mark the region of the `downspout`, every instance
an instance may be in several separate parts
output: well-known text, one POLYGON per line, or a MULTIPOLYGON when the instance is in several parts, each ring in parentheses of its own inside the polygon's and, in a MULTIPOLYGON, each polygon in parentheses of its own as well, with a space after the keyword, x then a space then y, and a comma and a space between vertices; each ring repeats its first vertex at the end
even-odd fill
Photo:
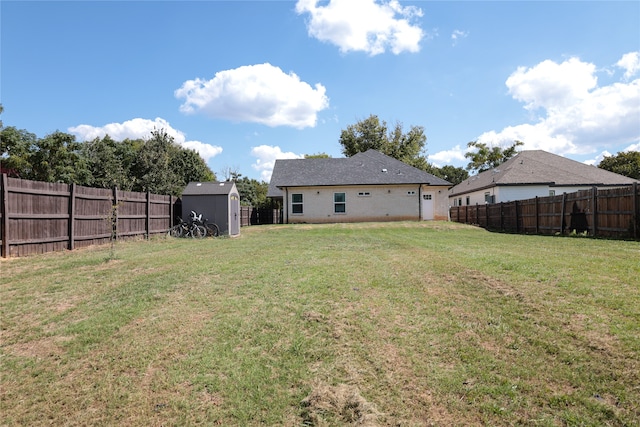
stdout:
POLYGON ((419 210, 418 215, 418 219, 419 221, 423 220, 422 215, 422 202, 423 204, 422 197, 422 184, 419 184, 418 193, 418 202, 419 200, 418 207, 419 210))

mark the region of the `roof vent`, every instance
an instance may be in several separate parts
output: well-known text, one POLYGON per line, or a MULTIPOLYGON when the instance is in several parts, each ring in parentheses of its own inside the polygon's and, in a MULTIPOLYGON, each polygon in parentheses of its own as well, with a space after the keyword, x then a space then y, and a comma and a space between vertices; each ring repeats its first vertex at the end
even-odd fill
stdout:
POLYGON ((201 183, 200 182, 196 184, 196 186, 200 186, 203 184, 201 183))
POLYGON ((385 168, 383 168, 382 171, 383 173, 387 173, 387 169, 385 168))

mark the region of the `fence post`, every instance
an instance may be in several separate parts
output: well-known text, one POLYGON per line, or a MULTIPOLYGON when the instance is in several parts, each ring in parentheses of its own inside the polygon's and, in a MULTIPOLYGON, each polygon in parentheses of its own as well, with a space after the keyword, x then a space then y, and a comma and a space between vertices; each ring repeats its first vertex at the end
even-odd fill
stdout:
POLYGON ((595 238, 597 235, 597 214, 598 210, 597 203, 597 187, 593 186, 591 189, 592 193, 592 207, 593 212, 592 223, 593 223, 592 228, 592 233, 595 238))
POLYGON ((514 207, 515 213, 516 231, 516 233, 520 233, 519 217, 518 202, 517 200, 514 201, 515 205, 515 209, 514 207))
POLYGON ((166 229, 171 229, 172 225, 173 227, 174 209, 174 202, 173 195, 170 195, 169 204, 169 213, 168 228, 166 229))
POLYGON ((73 250, 75 246, 75 218, 76 202, 75 198, 76 188, 76 183, 71 183, 69 187, 69 200, 68 231, 68 239, 69 237, 68 248, 69 250, 73 250))
POLYGON ((504 210, 503 212, 504 207, 503 202, 500 202, 500 227, 501 231, 504 231, 504 210))
POLYGON ((146 208, 145 229, 145 236, 148 240, 149 239, 150 233, 150 222, 151 224, 150 217, 151 208, 150 197, 150 192, 151 191, 147 190, 146 195, 146 208))
POLYGON ((3 258, 9 258, 9 243, 8 232, 9 228, 8 225, 9 221, 8 208, 8 183, 7 174, 2 173, 1 178, 1 184, 2 194, 0 202, 0 208, 2 217, 2 221, 0 225, 0 231, 2 239, 2 246, 0 251, 3 258))
POLYGON ((111 235, 113 240, 117 240, 118 236, 118 207, 117 209, 118 201, 118 190, 117 186, 114 186, 112 192, 112 196, 111 217, 112 224, 111 235))
POLYGON ((560 234, 564 236, 565 222, 565 212, 566 196, 566 192, 563 192, 562 200, 560 224, 560 234))
POLYGON ((535 226, 536 234, 539 234, 539 199, 537 195, 535 198, 535 226))
POLYGON ((640 238, 640 235, 638 225, 640 210, 640 206, 638 202, 638 183, 634 181, 632 188, 632 204, 633 208, 632 215, 633 233, 633 237, 636 239, 640 238))

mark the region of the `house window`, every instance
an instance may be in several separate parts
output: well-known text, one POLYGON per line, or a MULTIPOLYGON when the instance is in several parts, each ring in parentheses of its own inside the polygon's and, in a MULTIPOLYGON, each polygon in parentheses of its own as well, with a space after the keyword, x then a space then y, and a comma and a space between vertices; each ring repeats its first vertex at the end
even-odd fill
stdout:
POLYGON ((360 197, 369 197, 371 195, 370 192, 359 192, 358 195, 360 197))
POLYGON ((344 193, 334 193, 334 213, 346 213, 346 194, 344 193))
MULTIPOLYGON (((432 200, 432 194, 424 194, 423 196, 423 200, 432 200)), ((454 203, 455 205, 455 201, 454 199, 454 203)))
POLYGON ((470 196, 466 196, 466 205, 470 205, 470 196))
POLYGON ((462 198, 459 198, 458 201, 458 206, 462 206, 462 198))
POLYGON ((485 192, 484 195, 485 203, 492 203, 492 198, 490 192, 485 192))
POLYGON ((410 196, 412 196, 416 194, 416 192, 414 191, 407 191, 407 195, 410 196))
POLYGON ((303 194, 292 194, 292 213, 295 214, 302 214, 303 212, 303 194))
POLYGON ((555 196, 555 190, 549 190, 549 196, 555 196))

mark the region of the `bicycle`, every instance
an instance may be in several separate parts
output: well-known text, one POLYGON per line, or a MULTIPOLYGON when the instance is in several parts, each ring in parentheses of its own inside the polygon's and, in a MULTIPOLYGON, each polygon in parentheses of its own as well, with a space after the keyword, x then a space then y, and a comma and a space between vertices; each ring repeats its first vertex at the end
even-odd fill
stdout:
POLYGON ((167 234, 172 237, 188 237, 201 239, 207 235, 207 231, 205 227, 196 223, 195 221, 191 221, 191 223, 184 221, 181 217, 177 217, 180 223, 170 228, 167 234))
POLYGON ((219 228, 216 223, 211 223, 206 219, 202 220, 202 214, 198 214, 194 211, 191 211, 191 219, 192 223, 196 223, 205 228, 206 232, 206 236, 219 237, 219 228))

